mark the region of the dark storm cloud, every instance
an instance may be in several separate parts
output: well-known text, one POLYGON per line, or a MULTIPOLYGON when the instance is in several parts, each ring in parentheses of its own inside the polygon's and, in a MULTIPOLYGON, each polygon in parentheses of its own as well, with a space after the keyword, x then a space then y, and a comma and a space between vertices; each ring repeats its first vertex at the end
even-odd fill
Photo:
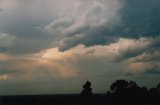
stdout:
POLYGON ((108 28, 107 27, 103 27, 101 30, 101 32, 105 33, 105 35, 110 35, 113 37, 122 37, 131 38, 148 37, 155 37, 160 35, 160 29, 159 31, 160 25, 160 11, 159 13, 160 7, 160 1, 158 0, 153 1, 151 0, 140 0, 142 1, 136 0, 132 1, 128 0, 124 0, 126 1, 124 7, 120 9, 119 13, 121 18, 121 23, 114 26, 112 30, 108 30, 108 28))
POLYGON ((117 41, 112 37, 110 37, 110 36, 106 38, 106 37, 102 35, 101 36, 97 36, 94 32, 91 36, 91 33, 90 35, 88 34, 86 35, 82 34, 78 34, 71 37, 66 37, 61 40, 59 44, 59 50, 61 51, 65 51, 71 49, 73 47, 74 47, 79 44, 83 44, 88 47, 91 46, 102 44, 103 45, 109 44, 109 43, 117 41), (93 37, 95 38, 90 38, 93 37))
MULTIPOLYGON (((98 45, 102 45, 111 43, 115 42, 115 39, 120 37, 131 38, 137 38, 137 39, 141 37, 155 37, 160 35, 160 11, 159 13, 160 7, 160 1, 156 0, 155 1, 149 0, 140 0, 142 1, 134 0, 135 1, 126 0, 126 2, 124 6, 116 13, 118 14, 113 17, 115 18, 110 19, 109 22, 105 23, 106 25, 95 27, 97 28, 89 27, 84 28, 86 29, 81 29, 80 33, 79 30, 76 34, 69 37, 64 37, 61 42, 62 42, 59 46, 60 50, 63 51, 64 51, 73 47, 79 44, 83 44, 87 46, 98 45), (119 22, 115 24, 114 22, 119 15, 120 17, 120 22, 119 22)), ((99 13, 105 13, 101 10, 99 10, 99 13)), ((94 13, 94 15, 97 15, 97 13, 94 13)), ((106 18, 108 17, 103 16, 106 18)))
POLYGON ((160 35, 160 29, 159 31, 160 25, 160 11, 159 13, 160 7, 160 1, 158 0, 153 0, 155 1, 149 0, 133 0, 135 1, 126 0, 126 4, 125 5, 120 11, 121 18, 122 22, 122 24, 116 27, 113 33, 114 35, 118 34, 123 37, 131 37, 135 38, 143 36, 156 36, 160 35))
POLYGON ((15 47, 11 47, 14 49, 7 49, 12 53, 27 53, 36 52, 49 47, 53 41, 55 47, 59 47, 60 51, 64 51, 74 47, 79 44, 83 44, 88 47, 88 46, 99 45, 104 45, 116 42, 118 38, 122 37, 127 38, 152 37, 160 36, 160 30, 159 32, 160 24, 160 6, 159 8, 160 2, 157 0, 145 0, 137 1, 139 0, 129 1, 131 0, 120 1, 116 0, 112 1, 108 0, 108 1, 103 0, 99 1, 96 0, 80 1, 77 0, 73 2, 72 0, 68 3, 62 8, 56 5, 64 5, 63 3, 56 1, 52 1, 54 6, 52 6, 53 8, 49 7, 49 1, 45 2, 38 2, 36 1, 32 2, 20 1, 19 0, 14 3, 9 1, 3 6, 5 12, 2 12, 0 22, 1 23, 0 28, 3 32, 7 33, 19 38, 15 44, 15 47), (51 36, 46 33, 46 30, 50 32, 51 36), (27 4, 33 3, 33 7, 27 4), (69 3, 72 1, 75 5, 69 3), (17 6, 16 9, 13 5, 13 4, 17 6), (45 30, 42 29, 45 25, 45 30), (46 4, 43 7, 42 4, 46 4), (10 5, 5 5, 9 3, 10 5), (38 7, 42 6, 42 8, 38 7))
POLYGON ((124 27, 122 29, 122 33, 120 30, 120 34, 122 34, 126 35, 126 37, 131 37, 148 36, 155 36, 160 35, 160 29, 159 31, 160 25, 160 11, 159 13, 160 7, 160 1, 158 0, 140 0, 136 0, 132 1, 128 0, 126 2, 126 4, 121 11, 122 18, 121 18, 123 22, 124 27), (127 36, 128 34, 130 36, 127 36))
POLYGON ((95 0, 90 0, 86 1, 76 1, 75 4, 70 12, 66 11, 62 16, 55 19, 49 24, 44 28, 53 35, 59 34, 57 35, 61 36, 58 41, 60 42, 56 45, 59 47, 60 51, 64 51, 76 46, 79 44, 83 44, 87 46, 90 46, 102 44, 102 45, 113 42, 114 40, 110 34, 110 33, 105 32, 108 30, 112 30, 112 27, 119 23, 119 19, 120 19, 118 11, 122 7, 123 3, 117 0, 112 1, 108 0, 108 1, 103 0, 99 1, 95 0), (112 41, 110 39, 111 37, 112 41))
MULTIPOLYGON (((60 0, 0 0, 1 4, 0 20, 0 80, 10 80, 8 81, 0 81, 0 95, 23 94, 29 94, 64 93, 68 92, 73 93, 78 93, 84 83, 80 84, 82 81, 91 80, 95 88, 94 92, 105 92, 107 84, 111 84, 111 82, 122 77, 128 69, 129 68, 129 73, 133 76, 131 70, 135 73, 140 73, 142 77, 136 77, 137 81, 142 81, 144 84, 148 82, 153 86, 155 84, 153 80, 158 81, 160 77, 155 77, 159 75, 145 77, 145 73, 152 74, 159 74, 159 62, 160 58, 159 47, 160 45, 159 40, 160 30, 159 32, 160 6, 159 8, 160 2, 157 0, 110 0, 64 0, 63 2, 60 0), (73 81, 72 85, 66 83, 73 81), (58 49, 64 52, 59 52, 58 49), (65 86, 65 89, 60 88, 65 86), (79 45, 84 47, 76 46, 79 45)), ((130 79, 134 79, 132 76, 130 79)))

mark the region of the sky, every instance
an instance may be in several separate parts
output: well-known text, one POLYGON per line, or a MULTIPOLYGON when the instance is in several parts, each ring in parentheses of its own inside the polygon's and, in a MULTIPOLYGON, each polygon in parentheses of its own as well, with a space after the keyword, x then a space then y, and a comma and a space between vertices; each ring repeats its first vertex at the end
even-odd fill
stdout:
POLYGON ((154 87, 160 82, 160 13, 160 0, 62 0, 0 0, 0 95, 13 95, 36 94, 59 94, 80 93, 82 89, 83 84, 88 80, 92 82, 93 93, 104 93, 109 90, 110 86, 115 80, 119 79, 134 80, 141 86, 154 87))

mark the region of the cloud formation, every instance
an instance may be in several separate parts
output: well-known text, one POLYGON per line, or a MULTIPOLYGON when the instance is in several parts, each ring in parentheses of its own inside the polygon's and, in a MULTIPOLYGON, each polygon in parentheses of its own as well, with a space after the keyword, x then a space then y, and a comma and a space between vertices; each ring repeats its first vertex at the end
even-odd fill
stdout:
POLYGON ((151 47, 150 50, 146 51, 145 51, 141 54, 137 56, 132 58, 128 61, 131 63, 129 65, 129 70, 130 68, 131 72, 135 73, 138 72, 142 73, 155 74, 159 75, 160 73, 160 65, 159 67, 160 63, 159 64, 160 58, 159 59, 160 54, 160 49, 154 50, 153 51, 151 47))
POLYGON ((64 51, 73 47, 79 44, 90 45, 94 45, 103 43, 105 44, 107 39, 105 39, 105 37, 101 32, 101 28, 104 27, 110 28, 114 26, 116 24, 120 23, 120 17, 118 13, 122 6, 122 3, 117 0, 110 0, 106 1, 102 0, 101 1, 95 0, 88 0, 86 1, 77 1, 70 11, 71 12, 67 12, 68 14, 64 13, 66 14, 61 15, 55 19, 48 25, 45 27, 45 31, 46 30, 52 34, 58 36, 58 37, 61 36, 60 41, 60 43, 56 44, 59 46, 59 50, 62 51, 64 51), (94 39, 94 38, 100 38, 95 40, 94 39), (98 40, 100 41, 96 41, 97 40, 98 40))
POLYGON ((8 49, 12 47, 15 43, 16 39, 16 37, 6 34, 7 33, 1 33, 0 31, 0 52, 4 52, 8 51, 8 49))
MULTIPOLYGON (((81 87, 79 83, 86 80, 92 80, 97 92, 104 92, 106 88, 102 89, 107 86, 102 83, 110 84, 114 79, 124 78, 135 79, 139 81, 143 80, 144 85, 148 83, 153 86, 152 78, 156 81, 160 79, 159 75, 160 66, 159 68, 160 36, 159 26, 160 20, 160 2, 157 0, 136 0, 132 1, 128 0, 67 0, 63 1, 57 0, 0 0, 0 69, 0 80, 8 80, 6 81, 0 81, 0 88, 2 94, 13 94, 10 87, 14 87, 15 91, 20 84, 22 85, 21 92, 40 93, 45 90, 49 93, 53 93, 52 89, 62 93, 62 90, 56 90, 62 87, 66 87, 66 91, 79 92, 78 87, 81 87), (69 86, 66 84, 72 80, 74 86, 69 86), (39 89, 40 86, 44 89, 39 89), (147 78, 146 81, 143 77, 147 78)), ((17 89, 14 94, 20 92, 17 89)))
MULTIPOLYGON (((73 48, 64 52, 62 52, 58 51, 58 47, 56 48, 53 47, 37 53, 28 54, 24 55, 11 55, 1 54, 1 58, 0 61, 2 62, 6 62, 7 66, 3 65, 3 69, 8 69, 24 71, 32 72, 34 71, 45 70, 49 72, 54 77, 61 77, 65 78, 77 76, 79 75, 78 72, 83 71, 84 67, 83 70, 80 65, 82 64, 86 64, 90 62, 94 62, 95 64, 94 65, 100 64, 97 62, 102 62, 100 63, 105 64, 111 62, 114 64, 117 62, 119 62, 125 66, 123 67, 129 67, 127 68, 123 68, 129 70, 128 72, 132 72, 139 73, 148 72, 148 70, 157 67, 159 61, 159 49, 156 48, 159 41, 157 43, 157 38, 146 38, 134 39, 120 38, 117 42, 109 44, 110 45, 99 45, 88 47, 83 46, 85 45, 80 45, 73 48), (139 72, 139 71, 143 71, 144 72, 139 72), (7 62, 10 61, 12 62, 7 62)), ((103 67, 100 67, 100 71, 107 68, 103 67)), ((88 69, 89 72, 93 71, 90 69, 88 69)), ((93 65, 88 65, 91 66, 93 65)))
POLYGON ((88 2, 84 1, 79 2, 75 7, 71 13, 73 14, 66 14, 62 15, 53 21, 48 25, 44 28, 53 34, 54 35, 56 35, 61 36, 59 43, 57 44, 60 50, 60 51, 64 51, 73 47, 79 44, 84 44, 85 46, 100 45, 105 45, 106 43, 110 43, 115 42, 115 38, 125 37, 126 38, 134 38, 147 37, 154 36, 155 37, 159 35, 159 26, 155 23, 159 23, 159 19, 160 15, 158 11, 159 11, 159 1, 153 2, 149 0, 145 1, 145 3, 141 1, 137 3, 137 1, 133 1, 133 2, 130 1, 122 2, 114 0, 115 1, 95 1, 97 0, 92 1, 88 0, 88 2), (149 4, 150 6, 149 8, 145 8, 146 4, 149 4))
POLYGON ((15 78, 10 75, 4 74, 5 75, 0 75, 0 80, 7 80, 15 78))
POLYGON ((41 50, 53 47, 59 47, 59 51, 65 51, 80 44, 83 44, 87 47, 97 45, 104 45, 116 42, 117 38, 130 38, 151 37, 155 37, 159 35, 159 24, 158 26, 160 16, 159 11, 159 1, 141 0, 143 1, 134 1, 104 0, 70 0, 66 2, 61 2, 57 0, 52 0, 40 1, 36 0, 32 1, 16 0, 8 1, 10 0, 1 0, 1 7, 5 12, 1 13, 1 17, 0 22, 4 25, 0 25, 1 30, 2 30, 21 39, 16 42, 16 47, 10 50, 10 52, 15 53, 25 53, 37 52, 41 50), (26 40, 30 41, 28 44, 26 40), (149 6, 146 7, 147 3, 149 6))
POLYGON ((13 45, 16 39, 16 37, 9 35, 5 33, 0 33, 0 47, 9 47, 13 45))

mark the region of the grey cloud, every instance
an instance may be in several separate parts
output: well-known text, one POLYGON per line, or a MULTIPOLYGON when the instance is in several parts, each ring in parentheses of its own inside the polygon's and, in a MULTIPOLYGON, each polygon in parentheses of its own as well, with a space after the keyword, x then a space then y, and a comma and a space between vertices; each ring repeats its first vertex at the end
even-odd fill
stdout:
MULTIPOLYGON (((47 6, 46 6, 48 2, 44 3, 37 1, 13 0, 12 1, 8 0, 3 0, 1 1, 2 5, 1 5, 4 10, 5 11, 1 13, 0 18, 0 30, 5 33, 12 35, 12 36, 17 38, 19 40, 16 40, 13 46, 8 48, 4 48, 2 49, 9 53, 20 54, 37 52, 43 49, 50 47, 50 45, 54 40, 54 36, 50 36, 42 30, 42 28, 37 29, 35 28, 36 26, 41 27, 43 27, 44 24, 47 24, 55 17, 49 13, 51 13, 51 9, 49 10, 47 6), (41 3, 45 5, 43 6, 39 6, 42 4, 41 3), (32 6, 30 5, 31 3, 32 5, 32 6)), ((5 41, 5 43, 9 43, 9 41, 5 41)))
POLYGON ((0 75, 7 74, 14 74, 20 71, 12 70, 0 70, 0 75))
POLYGON ((65 37, 59 41, 60 42, 56 44, 58 45, 60 51, 65 51, 71 49, 71 48, 76 46, 77 45, 82 44, 86 46, 87 47, 102 44, 100 45, 104 45, 112 43, 117 41, 117 38, 109 36, 107 37, 104 35, 96 35, 100 32, 96 32, 96 28, 95 31, 93 28, 93 31, 89 34, 87 33, 77 34, 73 36, 69 37, 65 37), (90 38, 93 37, 95 38, 90 38))
POLYGON ((142 74, 158 74, 159 76, 160 72, 160 65, 159 67, 160 63, 159 64, 160 60, 160 49, 153 46, 149 46, 151 47, 146 48, 146 50, 145 50, 139 54, 133 57, 128 58, 127 63, 128 61, 129 65, 133 65, 131 67, 131 69, 134 69, 128 72, 130 72, 135 71, 136 73, 136 71, 141 73, 142 74))
MULTIPOLYGON (((160 75, 160 68, 159 64, 160 66, 159 60, 160 62, 160 58, 158 61, 153 61, 155 60, 146 62, 145 61, 141 63, 148 63, 148 67, 147 68, 143 67, 146 69, 142 70, 144 71, 140 73, 143 74, 147 74, 160 75)), ((141 69, 143 69, 142 67, 141 69)))
POLYGON ((139 55, 132 59, 132 62, 144 62, 157 61, 157 63, 160 59, 160 49, 159 49, 152 51, 153 50, 149 51, 145 51, 140 55, 139 55))
POLYGON ((159 36, 155 38, 152 37, 148 38, 133 39, 131 40, 135 40, 134 43, 136 43, 128 48, 123 48, 125 49, 120 51, 121 55, 122 56, 120 56, 114 60, 117 61, 121 61, 132 58, 133 57, 135 57, 144 53, 145 52, 149 52, 154 55, 150 56, 146 56, 147 58, 141 58, 141 60, 146 60, 148 59, 148 61, 154 59, 159 59, 159 53, 158 53, 160 50, 158 47, 159 45, 160 47, 160 38, 159 36))
POLYGON ((10 49, 7 47, 0 47, 0 52, 3 53, 8 51, 10 49))
POLYGON ((160 63, 159 64, 160 60, 160 58, 158 61, 154 61, 153 59, 153 61, 149 61, 150 64, 148 68, 146 69, 145 69, 144 73, 158 75, 160 75, 160 65, 159 67, 160 63))
POLYGON ((49 0, 40 2, 36 0, 31 2, 25 1, 15 0, 15 3, 9 3, 16 5, 16 9, 15 6, 7 5, 12 7, 12 9, 7 10, 1 14, 0 22, 1 22, 0 28, 3 32, 8 33, 23 40, 16 42, 17 51, 18 52, 14 51, 15 47, 12 50, 8 49, 11 53, 23 53, 36 52, 49 47, 53 43, 54 47, 59 47, 60 51, 64 51, 69 49, 79 44, 84 44, 86 47, 96 45, 104 45, 109 44, 115 42, 118 38, 122 37, 127 38, 134 38, 156 36, 160 35, 159 26, 160 19, 159 6, 160 2, 157 0, 152 1, 150 0, 145 0, 137 1, 139 0, 131 1, 127 0, 123 1, 115 0, 88 0, 86 1, 72 0, 65 2, 60 2, 56 0, 50 1, 49 0), (41 8, 40 8, 43 3, 45 5, 41 8), (42 27, 37 29, 33 27, 42 27), (27 5, 32 3, 33 6, 27 5), (51 33, 46 33, 46 30, 50 32, 51 33), (45 30, 42 30, 43 27, 45 27, 45 30), (63 8, 59 7, 63 5, 63 8), (40 46, 38 48, 34 46, 40 46), (27 43, 29 40, 29 44, 27 43), (23 48, 26 47, 26 49, 23 48))
POLYGON ((136 37, 134 38, 141 36, 156 36, 160 34, 159 27, 160 29, 160 24, 159 26, 160 20, 160 15, 159 11, 160 9, 159 4, 160 6, 160 1, 158 0, 153 0, 155 1, 149 0, 140 0, 142 1, 134 0, 135 1, 126 0, 126 4, 121 11, 121 18, 123 22, 123 27, 119 27, 118 30, 119 34, 124 34, 125 36, 123 37, 136 37))
POLYGON ((82 42, 81 41, 83 38, 84 37, 86 36, 82 34, 78 34, 76 35, 75 35, 71 37, 67 37, 61 40, 59 44, 58 42, 59 45, 59 49, 60 51, 64 51, 68 49, 73 47, 78 44, 82 42))
POLYGON ((13 45, 15 40, 16 40, 16 37, 9 35, 5 33, 0 33, 0 47, 8 47, 13 45))
MULTIPOLYGON (((3 25, 4 26, 0 25, 0 29, 4 32, 12 35, 12 37, 16 37, 17 39, 18 40, 14 40, 14 44, 9 48, 5 48, 5 50, 9 53, 20 54, 36 52, 40 51, 47 48, 52 47, 50 46, 54 40, 54 36, 51 36, 45 33, 41 28, 37 29, 36 30, 35 26, 39 26, 39 25, 44 22, 44 21, 40 23, 38 19, 37 20, 33 19, 34 20, 27 19, 23 17, 23 18, 13 20, 6 17, 5 21, 4 21, 0 19, 0 22, 1 20, 3 25), (10 22, 4 22, 8 20, 10 22)), ((11 43, 11 41, 5 41, 7 42, 4 42, 9 44, 9 42, 11 43)), ((3 42, 2 40, 0 44, 3 42)), ((4 45, 6 44, 2 44, 4 45)))
POLYGON ((8 34, 0 32, 0 52, 5 52, 9 51, 10 48, 14 45, 17 38, 14 36, 12 36, 8 34))
MULTIPOLYGON (((77 92, 81 89, 80 82, 90 79, 95 87, 95 92, 106 92, 106 85, 112 83, 115 79, 120 78, 123 74, 126 66, 126 58, 128 63, 133 63, 140 62, 149 63, 150 66, 142 73, 142 77, 135 77, 137 81, 142 81, 142 84, 150 83, 152 86, 156 83, 151 82, 154 80, 156 81, 160 79, 159 75, 153 75, 144 80, 145 76, 143 73, 159 74, 159 52, 159 37, 160 33, 159 29, 160 17, 159 9, 160 9, 158 0, 133 0, 135 1, 126 0, 122 1, 118 0, 64 0, 63 2, 60 0, 0 0, 3 1, 8 1, 10 5, 3 6, 4 12, 0 12, 0 30, 5 33, 17 38, 19 40, 4 41, 6 42, 0 41, 0 52, 11 53, 11 55, 15 57, 15 60, 1 61, 0 64, 1 69, 0 72, 0 78, 3 79, 12 78, 8 75, 18 76, 13 81, 0 81, 0 89, 2 95, 21 94, 37 94, 73 92, 77 92), (45 63, 45 67, 41 66, 42 62, 36 69, 36 61, 28 60, 28 56, 25 57, 25 54, 36 52, 52 47, 59 47, 59 51, 66 51, 80 44, 83 44, 87 47, 98 45, 102 45, 106 46, 117 42, 121 38, 127 38, 134 41, 133 46, 125 47, 123 43, 122 46, 117 46, 124 49, 118 51, 120 55, 118 58, 114 57, 117 60, 122 62, 109 62, 106 57, 95 58, 96 49, 87 51, 85 54, 75 54, 76 57, 74 61, 72 56, 68 58, 64 58, 60 61, 50 62, 53 64, 58 64, 57 68, 49 67, 49 68, 58 72, 66 72, 71 69, 65 69, 69 66, 70 67, 74 66, 73 71, 77 69, 76 73, 82 73, 82 74, 72 78, 54 78, 55 73, 48 72, 48 67, 45 63), (149 44, 144 47, 139 42, 142 37, 148 40, 149 44), (14 53, 24 57, 20 61, 14 53), (58 69, 61 65, 65 65, 62 71, 58 69), (14 70, 10 70, 10 66, 16 69, 17 66, 19 71, 14 70), (72 80, 74 85, 65 84, 72 80), (22 69, 25 73, 17 75, 22 69), (138 57, 145 53, 148 53, 143 57, 138 57), (59 87, 64 87, 65 85, 66 89, 63 90, 59 87), (18 4, 14 3, 14 1, 18 1, 18 4), (19 65, 14 65, 21 63, 23 63, 19 65)), ((112 52, 117 53, 116 45, 112 52)), ((37 56, 36 59, 40 60, 37 56)), ((30 58, 34 59, 36 58, 32 57, 30 58)), ((132 76, 130 79, 134 79, 132 76)))
POLYGON ((118 12, 121 7, 123 3, 119 2, 118 0, 112 1, 108 0, 108 1, 101 0, 103 1, 92 0, 94 1, 89 0, 86 2, 87 1, 83 1, 79 2, 79 5, 75 8, 77 13, 75 13, 74 11, 70 11, 74 13, 70 16, 70 13, 69 15, 65 15, 62 19, 56 19, 47 26, 44 28, 53 33, 53 35, 56 35, 58 30, 58 32, 61 37, 58 46, 61 51, 64 51, 69 49, 79 44, 83 44, 87 46, 90 46, 98 44, 105 44, 109 41, 111 36, 105 34, 104 27, 106 27, 110 29, 112 27, 117 23, 118 24, 120 20, 118 19, 120 18, 118 12), (68 17, 72 19, 68 21, 68 17), (72 16, 73 14, 73 18, 72 16), (67 25, 66 23, 67 21, 67 25))
POLYGON ((155 67, 157 66, 153 67, 145 71, 145 73, 149 74, 160 75, 160 67, 155 67))
MULTIPOLYGON (((77 39, 72 37, 66 39, 72 39, 68 42, 73 44, 70 45, 70 44, 65 47, 64 49, 66 50, 79 44, 83 44, 87 46, 98 45, 103 45, 107 43, 111 43, 115 41, 114 39, 117 38, 121 37, 128 38, 137 38, 137 39, 141 37, 153 37, 158 38, 156 37, 160 35, 159 27, 160 28, 159 24, 157 23, 160 23, 160 14, 159 12, 160 8, 159 6, 160 2, 156 0, 157 1, 146 0, 145 2, 144 0, 140 1, 134 0, 136 1, 131 1, 127 0, 123 8, 119 9, 119 13, 106 23, 104 23, 105 25, 93 28, 94 27, 86 28, 84 29, 79 32, 78 31, 75 35, 76 38, 78 33, 81 33, 85 36, 77 39), (113 23, 116 19, 116 18, 120 17, 120 18, 119 22, 115 24, 113 23)), ((60 48, 61 50, 63 46, 59 46, 60 48)), ((93 23, 93 24, 97 21, 92 21, 93 23)), ((131 54, 131 55, 128 56, 132 56, 132 54, 130 53, 127 54, 131 54)), ((93 14, 96 15, 96 12, 93 14)), ((66 42, 65 46, 67 44, 66 42)))
POLYGON ((27 38, 23 39, 25 38, 18 38, 20 39, 16 41, 15 44, 16 45, 13 45, 9 50, 8 48, 8 53, 15 54, 23 54, 21 55, 25 54, 30 53, 40 52, 42 50, 53 47, 52 42, 53 42, 52 38, 45 38, 47 39, 43 38, 45 39, 39 38, 32 38, 34 39, 27 38))
POLYGON ((96 51, 93 49, 91 50, 89 50, 85 53, 88 54, 92 54, 96 51))

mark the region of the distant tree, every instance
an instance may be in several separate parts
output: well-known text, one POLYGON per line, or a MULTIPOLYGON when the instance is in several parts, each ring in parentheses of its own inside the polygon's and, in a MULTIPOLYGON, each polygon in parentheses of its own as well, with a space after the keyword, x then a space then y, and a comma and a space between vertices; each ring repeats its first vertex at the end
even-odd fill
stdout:
POLYGON ((147 92, 147 88, 143 88, 143 89, 138 86, 136 82, 132 81, 129 81, 129 82, 125 80, 118 80, 116 81, 112 84, 110 88, 113 94, 121 96, 132 96, 145 94, 147 92))
POLYGON ((139 87, 136 82, 132 81, 129 81, 128 86, 128 88, 138 88, 139 87))
POLYGON ((157 103, 160 98, 160 96, 159 96, 157 88, 150 88, 149 90, 149 94, 151 102, 153 103, 157 103))
POLYGON ((149 91, 151 96, 155 96, 158 95, 158 91, 157 88, 150 88, 150 90, 149 91))
POLYGON ((108 91, 106 95, 107 97, 110 101, 111 102, 115 101, 119 103, 153 103, 155 104, 160 103, 160 84, 158 84, 156 88, 152 88, 148 89, 146 87, 142 87, 138 86, 136 82, 132 81, 120 80, 116 80, 116 81, 112 83, 110 87, 110 91, 108 91))
POLYGON ((129 84, 128 81, 124 80, 117 80, 117 81, 113 83, 110 87, 110 88, 113 93, 120 94, 124 94, 124 92, 128 87, 129 84))
POLYGON ((158 93, 160 94, 160 82, 157 86, 158 93))
POLYGON ((93 95, 91 86, 91 82, 89 81, 88 81, 83 85, 83 89, 81 93, 81 96, 89 96, 93 95))
POLYGON ((142 96, 147 96, 149 92, 147 88, 145 87, 141 87, 139 90, 139 92, 141 95, 142 96))

